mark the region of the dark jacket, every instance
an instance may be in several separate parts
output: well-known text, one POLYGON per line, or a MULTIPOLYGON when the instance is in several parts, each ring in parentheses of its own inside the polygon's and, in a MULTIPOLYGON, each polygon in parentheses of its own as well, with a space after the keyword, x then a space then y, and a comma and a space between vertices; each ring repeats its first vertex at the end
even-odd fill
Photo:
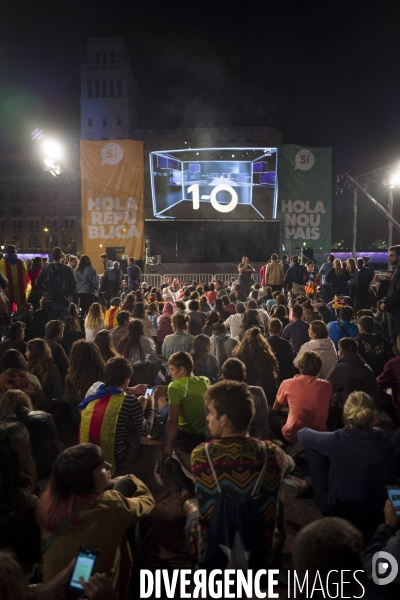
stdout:
POLYGON ((130 264, 127 268, 128 282, 128 286, 129 290, 135 290, 139 289, 142 279, 142 273, 140 268, 135 264, 131 265, 130 264))
POLYGON ((393 354, 391 350, 391 346, 381 333, 360 333, 354 338, 358 344, 358 353, 371 368, 376 378, 383 370, 386 362, 392 358, 393 358, 393 354))
POLYGON ((26 343, 23 341, 18 340, 10 338, 0 343, 0 362, 1 362, 2 357, 5 352, 10 349, 15 349, 19 351, 25 356, 26 348, 26 343))
POLYGON ((316 451, 329 459, 329 488, 327 502, 331 516, 347 519, 363 532, 372 532, 383 521, 383 509, 387 497, 385 486, 396 484, 396 458, 393 444, 384 431, 377 429, 370 429, 364 430, 352 428, 345 428, 332 432, 317 432, 308 428, 298 431, 298 440, 304 445, 306 449, 316 451))
POLYGON ((377 378, 377 383, 382 389, 387 388, 392 388, 392 400, 400 417, 400 356, 398 356, 393 358, 386 363, 383 371, 377 378))
POLYGON ((36 285, 40 290, 45 291, 45 298, 47 303, 54 303, 63 306, 70 306, 70 298, 77 292, 77 283, 74 272, 71 267, 60 263, 48 263, 43 267, 36 280, 36 285))
POLYGON ((379 388, 372 370, 361 357, 358 353, 350 353, 338 359, 336 366, 330 372, 327 377, 327 381, 333 385, 335 395, 335 399, 342 409, 350 393, 354 391, 363 391, 370 395, 374 401, 376 410, 381 413, 381 397, 379 388))
POLYGON ((48 413, 41 411, 30 411, 24 407, 20 407, 5 417, 1 422, 20 422, 25 426, 28 432, 38 479, 45 479, 50 476, 53 463, 60 452, 59 444, 56 427, 52 418, 48 413))
POLYGON ((302 345, 310 340, 309 335, 309 329, 310 325, 306 322, 300 319, 298 319, 285 326, 282 333, 282 338, 289 341, 291 344, 295 353, 298 353, 302 345))
POLYGON ((9 549, 15 556, 25 573, 27 574, 31 571, 33 566, 41 560, 41 533, 40 528, 36 521, 36 505, 39 499, 32 494, 21 506, 6 507, 0 506, 0 547, 9 549))
POLYGON ((57 365, 53 364, 52 369, 52 375, 51 382, 46 383, 42 384, 43 390, 47 397, 50 399, 63 397, 65 393, 65 390, 63 385, 61 379, 60 371, 57 365))
POLYGON ((82 332, 80 332, 74 331, 67 334, 64 334, 62 340, 61 338, 60 344, 64 350, 67 356, 69 357, 71 351, 72 345, 73 345, 75 341, 86 338, 82 332))
POLYGON ((44 338, 50 348, 53 358, 53 362, 59 369, 62 381, 64 381, 66 376, 69 365, 69 359, 64 350, 62 346, 57 342, 53 340, 48 338, 44 338))
POLYGON ((293 348, 289 341, 277 336, 268 336, 267 340, 279 364, 279 379, 282 381, 293 377, 295 370, 293 364, 293 348))
POLYGON ((284 283, 288 285, 291 289, 292 283, 296 283, 300 285, 304 285, 307 280, 308 274, 306 267, 297 263, 295 263, 288 269, 285 276, 284 283))
POLYGON ((341 275, 336 275, 335 271, 332 267, 328 272, 326 278, 327 283, 331 285, 332 294, 347 294, 347 282, 351 280, 351 274, 346 270, 343 271, 341 275))
POLYGON ((107 298, 111 299, 118 296, 123 278, 123 274, 121 270, 113 267, 112 269, 107 269, 102 278, 100 287, 101 291, 105 292, 107 298))
POLYGON ((49 319, 48 314, 46 309, 40 308, 34 312, 33 316, 30 330, 32 339, 37 337, 40 338, 44 338, 45 334, 45 327, 49 319))

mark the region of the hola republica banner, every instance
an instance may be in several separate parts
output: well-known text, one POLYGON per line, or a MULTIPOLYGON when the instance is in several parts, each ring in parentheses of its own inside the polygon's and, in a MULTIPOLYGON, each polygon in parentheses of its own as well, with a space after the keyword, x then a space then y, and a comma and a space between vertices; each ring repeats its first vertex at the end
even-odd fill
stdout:
POLYGON ((80 140, 80 149, 82 200, 82 228, 84 253, 89 255, 97 268, 101 265, 99 257, 109 247, 124 248, 123 254, 139 259, 144 256, 144 185, 143 142, 130 140, 104 141, 92 141, 80 140))
POLYGON ((332 149, 328 147, 320 148, 306 148, 295 145, 284 145, 278 148, 278 205, 277 218, 281 223, 281 243, 286 251, 290 252, 299 247, 309 247, 318 253, 327 253, 331 251, 331 213, 332 191, 332 149))

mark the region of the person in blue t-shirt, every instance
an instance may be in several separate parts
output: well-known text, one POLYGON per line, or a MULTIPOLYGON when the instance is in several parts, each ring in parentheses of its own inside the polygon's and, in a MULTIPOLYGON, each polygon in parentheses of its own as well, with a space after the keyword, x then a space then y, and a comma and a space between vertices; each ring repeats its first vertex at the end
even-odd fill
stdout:
POLYGON ((353 309, 349 306, 345 306, 340 309, 340 313, 338 321, 333 321, 327 324, 329 333, 329 337, 335 345, 336 351, 338 351, 338 344, 339 340, 345 337, 355 338, 359 332, 358 326, 354 323, 351 322, 353 317, 353 309))

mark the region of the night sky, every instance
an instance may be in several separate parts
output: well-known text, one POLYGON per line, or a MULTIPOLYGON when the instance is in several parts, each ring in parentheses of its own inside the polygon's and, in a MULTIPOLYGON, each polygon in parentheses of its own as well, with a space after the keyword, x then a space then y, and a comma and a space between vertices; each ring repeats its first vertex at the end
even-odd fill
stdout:
MULTIPOLYGON (((311 146, 333 146, 333 174, 346 171, 354 175, 400 160, 400 3, 313 2, 309 1, 207 2, 125 1, 114 2, 16 3, 3 7, 0 22, 0 131, 31 131, 37 126, 65 131, 79 129, 79 65, 86 60, 86 37, 123 36, 131 53, 132 69, 138 85, 139 128, 177 127, 270 126, 282 132, 283 142, 311 146)), ((360 239, 370 240, 386 235, 386 222, 366 200, 361 203, 360 239)), ((334 230, 350 243, 350 200, 334 200, 334 230)), ((371 191, 382 202, 387 196, 387 188, 377 184, 371 191)), ((400 206, 399 191, 394 198, 400 206)))

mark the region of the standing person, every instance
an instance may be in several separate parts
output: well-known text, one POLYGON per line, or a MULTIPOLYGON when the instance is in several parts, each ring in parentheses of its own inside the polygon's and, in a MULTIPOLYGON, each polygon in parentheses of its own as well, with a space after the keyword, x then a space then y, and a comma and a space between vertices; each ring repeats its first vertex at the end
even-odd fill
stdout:
POLYGON ((274 252, 271 256, 271 262, 266 265, 265 278, 266 286, 270 286, 273 291, 277 291, 281 292, 282 290, 284 279, 284 270, 282 265, 278 261, 278 256, 274 252))
POLYGON ((104 272, 106 272, 107 269, 112 269, 113 267, 113 261, 112 261, 108 259, 106 254, 104 253, 100 255, 100 259, 103 264, 104 268, 104 272))
POLYGON ((87 314, 91 305, 95 302, 98 296, 99 288, 99 278, 97 272, 92 265, 92 261, 88 255, 84 254, 80 258, 79 263, 75 271, 75 275, 77 280, 77 292, 79 299, 79 306, 83 319, 87 314))
POLYGON ((4 291, 9 300, 10 310, 13 311, 13 305, 16 304, 17 310, 20 310, 23 305, 26 301, 27 273, 25 262, 17 256, 17 249, 15 245, 8 245, 6 248, 6 253, 3 260, 0 261, 0 270, 2 273, 8 280, 8 285, 4 291))
POLYGON ((371 271, 371 282, 373 279, 375 274, 374 270, 370 264, 369 261, 370 261, 370 257, 368 256, 363 256, 362 259, 363 261, 363 265, 371 271))
POLYGON ((43 266, 43 259, 40 257, 34 257, 31 268, 28 270, 28 274, 32 288, 29 297, 29 301, 32 303, 34 311, 39 309, 39 304, 40 300, 44 293, 36 287, 36 280, 43 266))
POLYGON ((357 266, 359 271, 358 278, 357 297, 357 301, 358 309, 370 309, 369 295, 369 291, 371 282, 373 277, 373 273, 372 269, 368 268, 364 265, 363 259, 359 258, 357 261, 357 266))
POLYGON ((352 278, 348 282, 348 289, 352 307, 354 308, 356 293, 358 282, 358 278, 359 272, 354 258, 349 258, 347 261, 347 269, 352 278))
POLYGON ((333 263, 333 268, 329 270, 325 280, 330 284, 332 296, 339 295, 346 295, 347 291, 347 284, 351 279, 351 275, 347 270, 343 268, 343 264, 339 259, 335 259, 333 263))
POLYGON ((332 297, 331 287, 329 283, 327 282, 326 277, 328 273, 331 269, 333 265, 335 259, 334 255, 330 254, 327 259, 327 262, 322 265, 319 272, 322 278, 322 292, 323 302, 327 304, 331 301, 332 297))
POLYGON ((314 261, 308 261, 306 266, 307 272, 307 278, 308 276, 306 287, 306 294, 308 299, 314 299, 317 291, 317 273, 315 269, 314 261))
POLYGON ((281 263, 284 271, 284 275, 286 275, 287 272, 290 267, 290 263, 286 254, 283 254, 282 257, 281 263))
POLYGON ((60 248, 56 247, 51 250, 52 262, 44 265, 36 280, 36 286, 45 292, 45 301, 49 320, 62 320, 69 314, 71 298, 76 293, 77 287, 77 283, 75 275, 72 269, 68 266, 62 263, 62 252, 60 248))
POLYGON ((252 276, 255 271, 254 267, 249 263, 249 259, 243 255, 242 260, 238 267, 239 277, 239 282, 242 290, 247 298, 250 293, 250 291, 252 276))
POLYGON ((395 343, 398 334, 400 334, 400 245, 389 247, 388 259, 390 263, 395 269, 393 277, 391 278, 387 296, 383 300, 384 309, 387 313, 388 317, 389 331, 390 337, 395 343))
POLYGON ((120 263, 117 261, 115 261, 111 269, 107 267, 101 281, 100 289, 105 293, 108 307, 111 299, 118 296, 121 288, 121 284, 123 279, 123 274, 120 268, 120 263))
POLYGON ((136 263, 135 258, 129 256, 128 261, 127 273, 128 277, 128 292, 135 291, 139 289, 143 278, 141 270, 136 263))
POLYGON ((299 294, 304 294, 304 285, 307 280, 307 270, 304 266, 299 263, 299 258, 296 254, 292 258, 292 265, 287 271, 284 281, 292 295, 292 300, 299 294))

